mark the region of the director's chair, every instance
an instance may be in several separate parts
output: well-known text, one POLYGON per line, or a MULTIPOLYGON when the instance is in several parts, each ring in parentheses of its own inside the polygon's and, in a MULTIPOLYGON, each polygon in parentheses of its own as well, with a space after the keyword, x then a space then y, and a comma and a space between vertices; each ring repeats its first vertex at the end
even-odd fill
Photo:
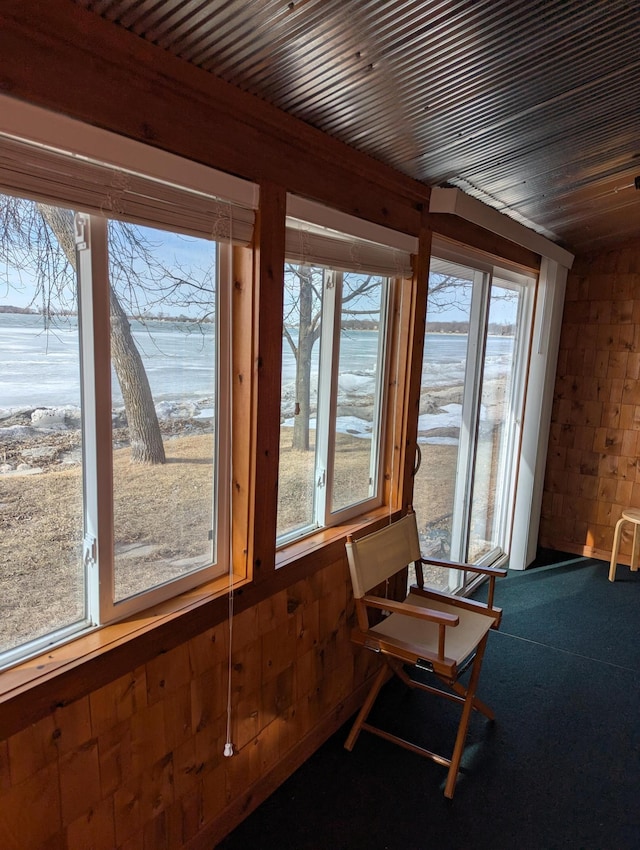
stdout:
POLYGON ((348 537, 346 547, 355 601, 358 626, 353 631, 351 637, 356 644, 381 654, 386 664, 382 665, 345 743, 346 750, 352 750, 360 732, 364 729, 448 767, 444 794, 448 799, 453 797, 472 709, 478 710, 491 720, 495 719, 492 710, 475 697, 489 631, 499 626, 502 611, 493 605, 495 578, 506 575, 506 570, 422 558, 415 515, 411 511, 405 517, 361 538, 348 537), (448 757, 434 753, 366 722, 380 690, 388 677, 389 669, 411 688, 419 688, 463 705, 452 755, 448 757), (465 570, 489 577, 488 603, 482 603, 423 587, 422 564, 465 570), (408 596, 401 602, 370 594, 371 590, 385 583, 412 563, 416 566, 417 585, 411 587, 408 596), (446 686, 446 690, 417 681, 405 672, 406 664, 430 672, 446 686), (383 612, 379 623, 372 625, 369 610, 383 612), (470 676, 466 687, 459 679, 470 667, 470 676))

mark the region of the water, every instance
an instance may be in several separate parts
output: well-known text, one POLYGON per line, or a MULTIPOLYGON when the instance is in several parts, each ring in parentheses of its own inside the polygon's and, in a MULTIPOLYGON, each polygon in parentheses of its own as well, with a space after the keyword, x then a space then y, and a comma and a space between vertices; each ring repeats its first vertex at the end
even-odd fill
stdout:
MULTIPOLYGON (((80 406, 80 386, 77 321, 75 317, 56 318, 55 325, 45 330, 41 316, 15 314, 0 314, 0 408, 80 406)), ((132 320, 131 326, 134 338, 141 354, 155 402, 168 401, 204 400, 213 398, 215 388, 212 378, 214 333, 212 324, 201 325, 155 321, 143 324, 132 320)), ((117 381, 113 380, 113 406, 123 404, 117 381)))
MULTIPOLYGON (((45 331, 42 316, 16 314, 0 314, 0 408, 80 406, 80 394, 77 320, 73 317, 57 318, 54 326, 45 331)), ((133 321, 132 331, 142 357, 156 403, 161 402, 211 399, 215 393, 212 378, 214 325, 152 321, 144 325, 133 321)), ((424 382, 433 387, 462 383, 467 341, 464 334, 426 334, 424 382)), ((349 364, 349 373, 342 378, 344 392, 362 391, 363 376, 371 376, 372 387, 377 354, 378 334, 374 331, 354 331, 343 337, 344 352, 342 362, 349 364)), ((511 356, 513 339, 508 337, 490 337, 487 344, 487 373, 490 378, 505 372, 511 356)), ((296 361, 286 344, 283 348, 283 384, 294 382, 296 361)), ((116 380, 113 387, 114 407, 122 403, 116 380)))
MULTIPOLYGON (((467 351, 467 335, 461 334, 427 333, 425 340, 423 363, 423 385, 431 387, 451 386, 463 382, 467 351)), ((493 379, 505 374, 512 362, 514 339, 508 336, 491 336, 487 338, 484 375, 486 379, 493 379)))

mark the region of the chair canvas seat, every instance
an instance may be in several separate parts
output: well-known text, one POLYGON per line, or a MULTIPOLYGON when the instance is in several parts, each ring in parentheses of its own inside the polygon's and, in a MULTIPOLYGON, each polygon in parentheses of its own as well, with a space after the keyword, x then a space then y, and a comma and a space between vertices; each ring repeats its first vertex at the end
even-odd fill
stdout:
MULTIPOLYGON (((465 610, 443 601, 410 593, 403 602, 454 615, 459 617, 459 625, 446 631, 444 653, 447 658, 453 660, 458 667, 475 649, 494 624, 494 619, 483 614, 465 610)), ((424 649, 424 658, 437 655, 438 650, 439 629, 437 623, 421 621, 401 614, 392 613, 381 622, 369 630, 393 640, 424 649)))

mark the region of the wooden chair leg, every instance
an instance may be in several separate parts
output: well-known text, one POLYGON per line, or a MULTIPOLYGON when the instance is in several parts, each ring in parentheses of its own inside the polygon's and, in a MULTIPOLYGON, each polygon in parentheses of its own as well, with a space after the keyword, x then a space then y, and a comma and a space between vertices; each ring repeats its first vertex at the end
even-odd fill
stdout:
POLYGON ((620 542, 622 526, 625 520, 622 518, 617 521, 615 528, 613 547, 612 551, 609 574, 609 579, 611 582, 615 581, 617 564, 620 542))
POLYGON ((401 662, 391 658, 387 657, 385 659, 392 671, 408 688, 413 689, 419 687, 416 683, 406 672, 401 662))
POLYGON ((361 728, 367 717, 383 684, 384 684, 388 674, 388 666, 382 665, 375 679, 371 689, 355 721, 348 737, 344 745, 345 749, 351 752, 361 730, 361 728))
MULTIPOLYGON (((473 708, 481 713, 491 721, 495 720, 495 713, 491 708, 475 697, 473 703, 473 708)), ((457 693, 466 698, 466 688, 458 682, 451 684, 452 689, 457 693)))
POLYGON ((632 548, 632 552, 630 566, 631 571, 638 571, 638 558, 640 546, 640 536, 638 533, 638 524, 634 523, 633 543, 632 548))
POLYGON ((474 661, 468 686, 466 690, 466 695, 447 778, 444 794, 448 799, 452 799, 454 794, 458 771, 464 748, 469 723, 475 700, 475 694, 478 684, 482 662, 488 638, 487 634, 477 648, 476 657, 474 661))

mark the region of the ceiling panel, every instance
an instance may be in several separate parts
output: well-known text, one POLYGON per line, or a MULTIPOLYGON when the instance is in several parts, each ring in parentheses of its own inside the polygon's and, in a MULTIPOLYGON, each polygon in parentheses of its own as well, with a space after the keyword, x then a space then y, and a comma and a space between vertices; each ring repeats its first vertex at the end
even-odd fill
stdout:
POLYGON ((574 250, 605 245, 640 233, 640 192, 634 188, 634 177, 640 173, 640 16, 637 2, 616 0, 365 0, 91 0, 75 0, 80 5, 429 185, 454 185, 574 250))

